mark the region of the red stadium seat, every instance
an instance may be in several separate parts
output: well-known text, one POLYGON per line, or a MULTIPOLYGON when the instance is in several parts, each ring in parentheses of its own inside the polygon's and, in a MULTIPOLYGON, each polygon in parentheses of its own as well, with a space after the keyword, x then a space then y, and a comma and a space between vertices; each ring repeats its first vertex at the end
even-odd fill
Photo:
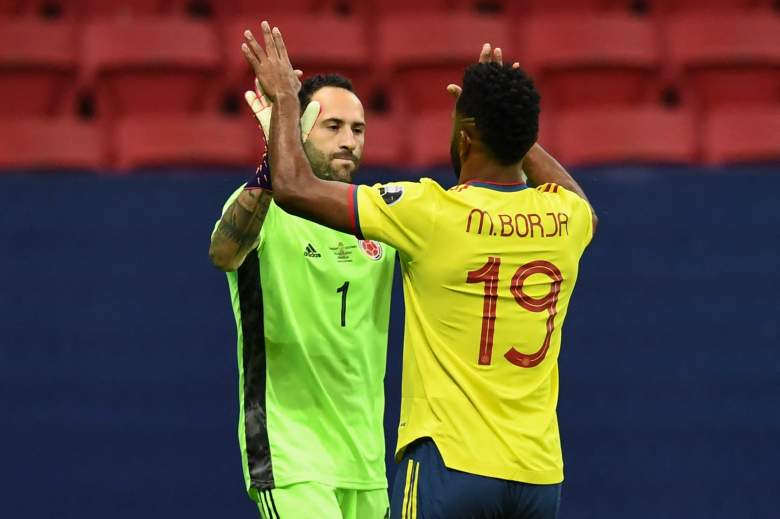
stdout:
POLYGON ((525 0, 521 1, 513 0, 457 0, 459 6, 474 9, 484 9, 497 10, 520 16, 541 13, 565 13, 570 14, 574 12, 594 13, 612 10, 630 10, 632 0, 525 0))
POLYGON ((0 116, 19 115, 49 115, 63 113, 72 107, 77 60, 76 33, 73 25, 60 23, 49 23, 28 19, 0 19, 0 116))
POLYGON ((675 74, 679 77, 684 101, 692 101, 697 107, 710 107, 727 104, 768 104, 780 101, 780 17, 763 14, 743 15, 729 14, 720 16, 681 15, 670 20, 666 26, 667 47, 675 74))
MULTIPOLYGON (((57 19, 61 18, 72 19, 116 18, 128 19, 132 17, 167 14, 171 12, 174 0, 28 0, 10 0, 17 5, 17 12, 25 16, 40 16, 44 18, 57 19)), ((7 2, 9 0, 0 0, 0 4, 7 2)))
POLYGON ((705 137, 704 148, 706 161, 714 164, 760 162, 780 162, 780 105, 760 107, 725 107, 709 113, 705 119, 704 133, 705 137))
POLYGON ((661 163, 690 163, 696 159, 696 144, 693 120, 689 113, 680 111, 673 112, 654 107, 628 108, 590 108, 561 113, 554 119, 554 145, 550 148, 564 164, 578 165, 633 162, 656 164, 661 163))
POLYGON ((105 165, 100 130, 93 124, 88 124, 69 118, 34 117, 30 118, 0 119, 0 168, 48 168, 52 169, 69 168, 99 168, 105 165))
POLYGON ((378 38, 379 44, 378 53, 385 74, 390 76, 387 85, 395 108, 416 113, 426 110, 452 109, 453 100, 446 90, 447 83, 461 83, 465 67, 475 62, 482 44, 487 41, 503 48, 506 56, 512 56, 509 46, 509 28, 505 19, 459 13, 447 15, 415 14, 390 16, 380 20, 378 38))
POLYGON ((270 15, 301 14, 310 14, 320 8, 321 0, 201 0, 201 3, 210 5, 212 12, 217 16, 224 19, 229 19, 239 17, 246 17, 253 20, 253 26, 258 25, 263 18, 270 15))
POLYGON ((458 0, 374 0, 370 6, 374 14, 381 16, 395 15, 399 14, 442 13, 455 7, 458 0))
POLYGON ((451 164, 450 153, 450 147, 452 132, 452 110, 429 111, 418 115, 412 119, 407 132, 409 141, 410 157, 406 162, 415 167, 445 166, 451 164))
POLYGON ((366 133, 365 146, 361 164, 371 166, 396 166, 404 162, 406 132, 402 131, 403 127, 397 117, 370 113, 366 113, 367 129, 366 133))
POLYGON ((753 9, 768 9, 772 7, 772 0, 654 0, 650 3, 654 12, 660 14, 666 14, 687 12, 692 14, 696 13, 700 15, 727 11, 742 12, 753 9))
POLYGON ((98 117, 134 113, 180 113, 196 111, 204 107, 211 83, 218 69, 219 57, 215 38, 209 25, 180 19, 154 19, 137 19, 131 22, 119 20, 93 22, 86 28, 84 61, 88 76, 95 86, 97 98, 98 117))
MULTIPOLYGON (((316 15, 274 16, 269 22, 279 27, 283 34, 290 58, 294 66, 304 71, 304 77, 326 72, 339 72, 352 80, 357 92, 362 98, 368 94, 370 76, 368 68, 369 58, 369 51, 363 26, 358 19, 324 14, 316 15)), ((231 83, 244 89, 251 88, 254 76, 240 49, 245 28, 251 30, 256 37, 262 41, 259 18, 242 18, 230 21, 226 26, 223 36, 225 56, 228 65, 231 83)))
POLYGON ((527 59, 523 62, 533 73, 542 96, 543 107, 552 109, 611 104, 627 105, 640 103, 656 98, 659 87, 655 78, 659 68, 660 50, 653 24, 644 20, 621 14, 580 15, 548 15, 532 18, 523 32, 518 30, 515 47, 525 48, 527 59))
POLYGON ((62 1, 66 10, 69 4, 77 4, 78 14, 85 18, 99 18, 106 17, 129 18, 141 16, 148 16, 161 15, 166 13, 170 7, 171 0, 134 0, 130 1, 124 0, 79 0, 75 2, 70 2, 62 1))
POLYGON ((0 16, 5 17, 14 16, 20 13, 22 8, 20 0, 0 0, 0 16))
POLYGON ((201 115, 179 116, 155 115, 132 116, 119 121, 116 132, 115 147, 116 164, 122 169, 165 166, 253 166, 258 162, 262 149, 258 147, 257 134, 247 130, 247 126, 244 121, 226 118, 216 115, 201 115))

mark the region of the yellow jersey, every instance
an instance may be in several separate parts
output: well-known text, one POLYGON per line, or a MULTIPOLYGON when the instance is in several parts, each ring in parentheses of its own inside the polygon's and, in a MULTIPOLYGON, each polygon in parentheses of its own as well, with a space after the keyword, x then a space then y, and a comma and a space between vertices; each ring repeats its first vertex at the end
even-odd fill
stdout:
POLYGON ((474 474, 535 484, 551 484, 563 481, 563 466, 556 413, 558 390, 558 360, 563 325, 578 272, 579 259, 593 236, 591 208, 584 199, 554 183, 528 189, 524 183, 511 184, 471 181, 446 190, 431 179, 353 188, 355 230, 359 237, 385 242, 398 250, 403 272, 406 305, 401 409, 396 456, 398 460, 406 446, 420 437, 433 438, 447 467, 474 474))

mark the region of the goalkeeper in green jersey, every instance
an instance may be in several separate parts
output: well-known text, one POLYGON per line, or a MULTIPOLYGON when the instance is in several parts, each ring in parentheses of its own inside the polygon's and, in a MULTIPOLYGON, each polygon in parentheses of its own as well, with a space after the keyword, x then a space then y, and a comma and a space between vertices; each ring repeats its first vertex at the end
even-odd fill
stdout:
MULTIPOLYGON (((238 338, 239 406, 239 438, 245 482, 263 517, 382 519, 388 512, 383 422, 384 396, 383 389, 390 301, 395 251, 382 243, 362 240, 286 213, 273 203, 268 160, 264 160, 254 177, 230 196, 212 235, 209 254, 214 265, 227 273, 238 338)), ((299 95, 301 106, 308 106, 301 120, 304 148, 312 169, 320 178, 351 183, 362 154, 366 124, 362 106, 348 79, 335 75, 320 75, 305 80, 299 95)), ((245 95, 268 139, 269 131, 272 107, 259 89, 245 95)))

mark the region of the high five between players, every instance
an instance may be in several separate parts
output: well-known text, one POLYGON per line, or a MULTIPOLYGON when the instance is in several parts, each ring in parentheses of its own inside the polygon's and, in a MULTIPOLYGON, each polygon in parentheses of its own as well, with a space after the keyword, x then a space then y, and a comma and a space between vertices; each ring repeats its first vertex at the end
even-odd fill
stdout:
POLYGON ((269 150, 276 203, 286 211, 361 238, 381 241, 399 250, 403 271, 406 312, 401 413, 396 459, 402 463, 392 490, 391 517, 557 517, 563 466, 556 413, 562 328, 576 281, 580 257, 594 234, 597 219, 579 184, 537 144, 539 96, 530 78, 517 66, 503 65, 500 50, 484 46, 479 62, 466 69, 462 87, 450 84, 449 91, 456 96, 450 154, 458 183, 448 191, 430 179, 369 187, 326 180, 314 176, 300 141, 298 83, 279 30, 262 23, 265 50, 248 32, 242 50, 274 106, 269 150))

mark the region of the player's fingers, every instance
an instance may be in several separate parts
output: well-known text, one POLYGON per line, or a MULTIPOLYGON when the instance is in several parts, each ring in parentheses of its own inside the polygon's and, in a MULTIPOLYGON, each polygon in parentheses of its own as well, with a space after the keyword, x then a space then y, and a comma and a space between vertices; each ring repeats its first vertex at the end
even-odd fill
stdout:
POLYGON ((520 66, 519 62, 515 62, 512 64, 512 68, 515 69, 519 69, 520 67, 520 66))
POLYGON ((491 47, 489 43, 484 43, 481 51, 479 57, 479 63, 488 63, 491 58, 491 47))
POLYGON ((493 57, 492 62, 497 64, 502 65, 502 52, 501 48, 497 47, 493 50, 493 57))
POLYGON ((259 75, 261 70, 260 66, 260 62, 257 57, 247 43, 242 43, 241 49, 245 57, 245 58, 252 68, 255 74, 255 75, 259 75))
POLYGON ((265 44, 267 55, 270 59, 274 59, 278 58, 279 54, 271 32, 271 27, 267 21, 263 21, 261 24, 261 27, 265 44))
POLYGON ((297 77, 300 78, 303 76, 303 71, 299 69, 295 69, 294 72, 297 77))
POLYGON ((280 58, 289 65, 291 65, 281 31, 275 26, 272 31, 272 35, 280 58))
POLYGON ((458 99, 462 91, 462 89, 459 85, 455 84, 449 84, 446 88, 448 92, 449 93, 456 99, 458 99))
POLYGON ((266 94, 257 78, 256 77, 254 81, 255 87, 255 91, 259 100, 263 107, 267 107, 271 104, 268 99, 266 94))
POLYGON ((244 36, 247 44, 252 52, 257 56, 258 62, 262 62, 266 56, 265 52, 260 45, 256 40, 253 35, 251 31, 245 29, 244 36))

